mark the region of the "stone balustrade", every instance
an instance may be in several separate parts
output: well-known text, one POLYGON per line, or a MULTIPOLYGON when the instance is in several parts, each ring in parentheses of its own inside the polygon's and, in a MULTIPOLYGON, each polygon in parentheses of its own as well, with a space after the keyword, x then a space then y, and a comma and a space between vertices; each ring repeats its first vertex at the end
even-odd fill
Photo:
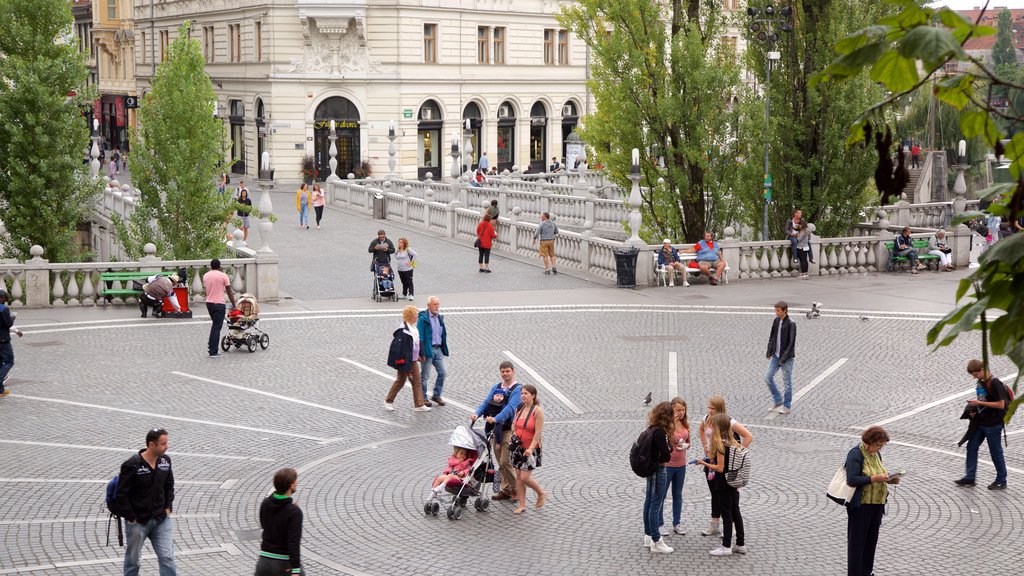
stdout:
MULTIPOLYGON (((870 207, 865 209, 865 213, 876 220, 865 224, 871 224, 887 217, 890 227, 901 229, 905 226, 931 230, 950 227, 954 213, 953 202, 935 202, 911 204, 903 199, 893 204, 882 207, 870 207), (884 216, 877 215, 880 210, 885 212, 884 216)), ((965 210, 974 211, 979 209, 979 200, 967 200, 965 210)))

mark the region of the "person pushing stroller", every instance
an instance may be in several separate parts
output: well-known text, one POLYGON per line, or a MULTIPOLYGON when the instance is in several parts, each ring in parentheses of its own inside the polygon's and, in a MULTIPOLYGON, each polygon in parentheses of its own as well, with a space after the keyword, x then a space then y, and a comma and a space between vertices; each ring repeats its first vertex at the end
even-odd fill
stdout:
POLYGON ((386 236, 386 232, 382 229, 377 232, 377 238, 372 240, 367 251, 374 256, 371 263, 371 271, 376 272, 379 265, 390 265, 391 259, 391 254, 394 254, 396 250, 394 245, 386 236))

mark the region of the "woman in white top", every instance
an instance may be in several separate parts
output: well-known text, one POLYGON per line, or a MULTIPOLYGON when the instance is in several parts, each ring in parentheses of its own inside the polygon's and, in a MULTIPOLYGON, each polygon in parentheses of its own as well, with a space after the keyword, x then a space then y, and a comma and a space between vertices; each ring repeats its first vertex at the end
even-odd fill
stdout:
MULTIPOLYGON (((723 396, 712 396, 708 401, 708 413, 701 421, 699 428, 699 435, 705 455, 710 454, 711 436, 714 432, 709 422, 711 416, 718 413, 727 414, 723 396)), ((721 534, 721 510, 717 510, 713 500, 711 515, 711 520, 707 528, 700 533, 704 536, 721 534)), ((740 443, 743 447, 749 447, 753 439, 751 432, 745 427, 734 419, 730 419, 730 426, 734 434, 739 435, 740 443)), ((709 477, 708 481, 710 489, 711 480, 709 477)))
POLYGON ((950 271, 955 269, 951 262, 951 251, 946 242, 944 230, 939 229, 929 240, 929 254, 937 256, 940 262, 939 271, 950 271))
POLYGON ((395 261, 395 268, 398 272, 402 285, 402 298, 411 301, 414 299, 413 275, 415 264, 416 252, 409 247, 409 242, 406 237, 399 238, 396 251, 393 257, 395 261))

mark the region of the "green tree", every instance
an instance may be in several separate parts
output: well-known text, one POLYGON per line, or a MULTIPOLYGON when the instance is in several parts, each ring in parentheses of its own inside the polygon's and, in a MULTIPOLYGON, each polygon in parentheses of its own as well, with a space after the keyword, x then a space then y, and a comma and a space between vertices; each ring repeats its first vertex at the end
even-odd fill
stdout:
MULTIPOLYGON (((999 87, 1024 91, 1024 85, 1001 76, 983 62, 964 51, 962 46, 969 38, 988 36, 996 32, 993 28, 974 24, 948 8, 934 9, 920 6, 912 0, 890 0, 900 11, 839 41, 835 50, 840 54, 815 81, 822 82, 844 82, 868 70, 872 79, 885 85, 890 95, 867 109, 852 125, 848 143, 861 143, 885 121, 884 112, 908 94, 927 84, 951 62, 965 62, 968 66, 936 83, 935 94, 945 105, 960 111, 960 129, 966 138, 981 137, 994 153, 1008 160, 1013 183, 997 185, 978 194, 994 201, 988 209, 992 214, 1014 219, 1024 214, 1024 132, 1017 132, 1004 144, 1008 134, 1001 130, 999 119, 1019 122, 1024 120, 993 105, 991 95, 999 87)), ((956 294, 958 306, 932 327, 928 334, 928 342, 940 346, 948 345, 963 333, 978 330, 982 336, 982 356, 987 366, 989 353, 1007 356, 1018 368, 1016 387, 1024 370, 1024 234, 1014 234, 988 249, 980 258, 980 266, 960 283, 956 294)), ((1019 394, 1006 416, 1009 421, 1023 399, 1019 394)), ((982 213, 965 213, 961 219, 977 217, 982 213)))
POLYGON ((732 106, 733 97, 743 91, 733 51, 721 44, 723 29, 721 3, 713 0, 581 0, 564 8, 558 20, 592 49, 591 85, 598 111, 585 119, 580 136, 594 149, 597 161, 607 166, 612 178, 628 188, 632 148, 641 149, 642 201, 646 229, 639 232, 649 239, 666 237, 695 242, 705 230, 722 224, 727 214, 715 207, 726 198, 736 178, 734 132, 739 118, 732 106))
POLYGON ((219 162, 224 156, 224 125, 211 114, 215 95, 204 69, 204 61, 198 41, 189 39, 190 22, 186 22, 178 30, 177 37, 169 48, 168 58, 157 67, 151 90, 142 101, 138 116, 140 127, 130 133, 132 146, 131 163, 133 183, 140 189, 140 197, 129 220, 116 222, 121 242, 130 256, 139 257, 145 244, 151 242, 157 246, 157 254, 170 259, 194 259, 215 257, 223 251, 221 227, 229 212, 230 197, 216 193, 214 184, 219 162))
POLYGON ((992 50, 992 64, 996 67, 1017 64, 1016 53, 1013 44, 1012 15, 1009 10, 1004 8, 998 15, 997 20, 997 25, 996 40, 992 50))
POLYGON ((73 261, 81 257, 75 238, 76 226, 85 219, 99 191, 98 183, 88 178, 88 169, 83 160, 88 141, 88 127, 80 111, 89 104, 88 94, 74 93, 85 85, 87 70, 83 56, 78 54, 71 37, 73 18, 67 0, 0 0, 0 104, 0 216, 9 234, 0 240, 7 255, 25 258, 34 243, 42 246, 48 259, 58 262, 73 261))

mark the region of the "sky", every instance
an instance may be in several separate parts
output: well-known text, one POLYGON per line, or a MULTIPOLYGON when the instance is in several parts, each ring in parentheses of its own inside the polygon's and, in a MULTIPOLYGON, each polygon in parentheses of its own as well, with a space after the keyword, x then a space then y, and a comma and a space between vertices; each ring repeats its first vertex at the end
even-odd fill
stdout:
MULTIPOLYGON (((940 0, 930 4, 934 7, 947 6, 953 9, 958 10, 972 9, 978 7, 984 6, 985 0, 940 0)), ((1024 8, 1024 0, 991 0, 989 3, 989 9, 1006 7, 1015 9, 1020 8, 1024 8)))

